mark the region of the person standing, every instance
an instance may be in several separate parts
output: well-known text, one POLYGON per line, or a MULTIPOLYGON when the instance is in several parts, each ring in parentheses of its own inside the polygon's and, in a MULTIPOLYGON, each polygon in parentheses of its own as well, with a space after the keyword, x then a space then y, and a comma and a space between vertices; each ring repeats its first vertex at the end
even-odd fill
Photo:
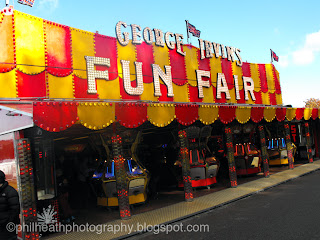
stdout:
POLYGON ((4 172, 0 170, 0 239, 12 240, 16 240, 17 238, 16 231, 11 232, 7 231, 6 227, 8 223, 10 223, 19 224, 20 222, 19 216, 20 212, 20 208, 19 197, 18 193, 13 187, 9 185, 7 181, 5 181, 5 174, 4 172))

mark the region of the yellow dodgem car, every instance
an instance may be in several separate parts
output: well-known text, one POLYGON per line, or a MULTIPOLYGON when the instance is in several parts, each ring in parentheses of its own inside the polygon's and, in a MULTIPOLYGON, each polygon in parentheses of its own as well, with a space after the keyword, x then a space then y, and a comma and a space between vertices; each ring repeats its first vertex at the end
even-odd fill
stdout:
MULTIPOLYGON (((135 141, 132 145, 131 150, 132 157, 126 158, 125 165, 127 176, 126 175, 128 186, 129 204, 144 203, 147 199, 147 186, 150 178, 147 170, 142 166, 137 159, 136 154, 136 150, 141 134, 139 132, 135 141)), ((93 177, 100 180, 103 192, 97 198, 97 205, 102 206, 111 207, 118 206, 118 198, 116 182, 115 173, 115 167, 114 160, 106 160, 103 165, 100 171, 96 172, 93 177)))
MULTIPOLYGON (((269 163, 269 165, 287 165, 288 163, 288 158, 286 145, 285 140, 284 138, 276 138, 272 139, 269 139, 267 147, 268 147, 269 163)), ((294 143, 291 143, 293 160, 294 163, 294 156, 296 152, 296 148, 297 149, 294 143)))

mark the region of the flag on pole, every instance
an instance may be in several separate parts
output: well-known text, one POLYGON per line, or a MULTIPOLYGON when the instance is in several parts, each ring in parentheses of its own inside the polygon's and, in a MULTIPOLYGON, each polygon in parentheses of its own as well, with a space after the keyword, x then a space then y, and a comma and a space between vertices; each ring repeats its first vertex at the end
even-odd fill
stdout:
POLYGON ((30 6, 31 8, 33 6, 34 2, 34 0, 18 0, 18 3, 30 6))
POLYGON ((279 61, 279 57, 277 56, 275 52, 273 52, 270 48, 271 52, 271 60, 273 60, 277 62, 279 61))
POLYGON ((197 30, 195 26, 191 24, 187 21, 186 20, 187 24, 187 28, 188 32, 189 32, 194 36, 200 38, 200 35, 201 31, 197 30))

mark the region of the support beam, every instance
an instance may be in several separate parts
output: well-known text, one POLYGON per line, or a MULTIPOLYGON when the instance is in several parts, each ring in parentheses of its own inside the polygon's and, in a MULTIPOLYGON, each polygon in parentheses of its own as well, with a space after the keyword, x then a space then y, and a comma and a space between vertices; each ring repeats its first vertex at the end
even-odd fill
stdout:
POLYGON ((120 136, 115 134, 112 138, 112 147, 114 159, 115 169, 116 184, 118 197, 118 202, 120 214, 121 219, 125 220, 131 218, 131 214, 129 201, 128 190, 128 183, 127 181, 125 165, 124 164, 125 160, 123 156, 122 149, 122 140, 120 136))
POLYGON ((259 125, 258 129, 259 131, 260 142, 261 148, 261 156, 263 164, 263 168, 264 174, 265 177, 269 177, 269 157, 267 152, 266 141, 264 129, 263 125, 259 125))
POLYGON ((290 128, 288 123, 285 123, 284 125, 285 131, 286 145, 287 151, 288 163, 289 169, 294 169, 293 158, 293 147, 291 141, 290 128))
POLYGON ((237 187, 237 178, 235 162, 234 157, 234 153, 233 140, 231 128, 228 126, 225 127, 226 140, 227 152, 227 156, 229 168, 229 174, 231 187, 237 187))
POLYGON ((309 162, 309 163, 313 163, 312 149, 311 142, 311 138, 310 133, 309 124, 310 123, 306 122, 304 124, 306 136, 306 140, 307 154, 309 162))
POLYGON ((190 164, 189 153, 187 145, 187 136, 186 131, 182 130, 177 134, 179 135, 180 147, 180 155, 182 167, 182 172, 184 185, 185 199, 188 202, 193 201, 193 192, 191 180, 190 168, 190 164))

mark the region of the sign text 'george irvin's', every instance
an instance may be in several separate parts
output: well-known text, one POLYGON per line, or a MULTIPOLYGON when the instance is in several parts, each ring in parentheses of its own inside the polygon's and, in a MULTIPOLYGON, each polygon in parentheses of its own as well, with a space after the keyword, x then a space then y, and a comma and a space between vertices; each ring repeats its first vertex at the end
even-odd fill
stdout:
MULTIPOLYGON (((148 44, 152 44, 154 35, 155 39, 155 46, 164 47, 165 42, 169 49, 174 49, 176 44, 176 51, 184 57, 186 53, 182 51, 183 41, 183 34, 174 34, 170 32, 163 33, 160 29, 151 29, 147 27, 143 31, 143 35, 144 41, 148 44), (168 38, 175 36, 175 43, 168 38)), ((88 92, 89 94, 93 94, 97 93, 95 79, 109 79, 109 74, 107 70, 103 71, 95 70, 95 65, 101 65, 110 67, 110 59, 108 58, 85 56, 87 70, 88 92)), ((225 47, 226 51, 226 55, 223 51, 224 47, 223 45, 199 39, 201 59, 214 57, 219 58, 219 48, 221 49, 221 58, 228 58, 229 61, 234 61, 234 53, 238 58, 237 65, 241 67, 242 61, 239 52, 241 51, 232 47, 225 47)), ((132 87, 130 77, 130 61, 124 60, 120 60, 121 64, 124 84, 123 85, 127 94, 139 96, 144 92, 143 81, 142 62, 134 62, 136 73, 136 87, 132 87)), ((171 69, 171 66, 163 66, 165 70, 164 72, 158 64, 151 64, 153 74, 154 92, 154 96, 158 97, 162 96, 160 89, 160 77, 167 88, 167 97, 174 97, 171 69)), ((202 70, 196 70, 198 93, 198 98, 204 98, 203 87, 209 88, 211 83, 207 80, 203 80, 203 78, 210 78, 210 71, 202 70)), ((225 93, 226 99, 231 99, 230 94, 225 76, 223 73, 218 73, 216 77, 217 87, 216 99, 222 99, 221 93, 225 93)), ((243 84, 245 100, 249 100, 249 94, 254 102, 255 101, 254 88, 254 83, 251 77, 243 77, 243 84)), ((129 33, 124 31, 121 35, 121 25, 125 28, 128 27, 126 23, 119 21, 116 26, 116 33, 118 41, 121 45, 126 46, 129 42, 129 33)), ((131 24, 132 36, 132 44, 141 44, 141 28, 139 25, 131 24)), ((239 84, 238 83, 238 75, 233 75, 236 100, 240 100, 239 84)))

